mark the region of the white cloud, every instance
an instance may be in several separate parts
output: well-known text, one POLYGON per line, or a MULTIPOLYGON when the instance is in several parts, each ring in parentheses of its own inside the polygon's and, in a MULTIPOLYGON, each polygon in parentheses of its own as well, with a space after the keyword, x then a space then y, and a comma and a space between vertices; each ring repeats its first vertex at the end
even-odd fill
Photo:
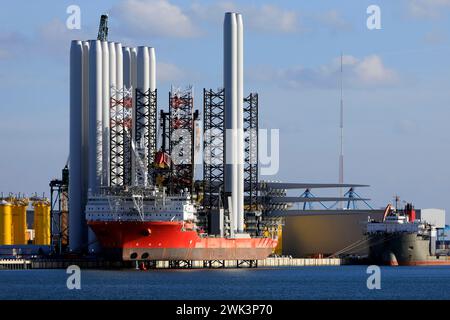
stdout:
POLYGON ((441 14, 443 9, 447 9, 450 8, 450 0, 408 0, 408 10, 411 15, 415 17, 426 18, 436 18, 441 14))
POLYGON ((57 19, 53 19, 39 28, 39 32, 40 40, 44 40, 48 43, 57 43, 69 39, 71 35, 65 24, 61 20, 57 19))
POLYGON ((24 34, 16 32, 10 33, 0 33, 0 59, 23 57, 27 57, 36 53, 45 53, 45 56, 51 55, 52 60, 55 56, 66 61, 70 47, 70 41, 74 39, 95 39, 96 32, 92 32, 84 28, 81 30, 71 30, 67 29, 65 22, 57 18, 54 18, 36 28, 32 35, 27 36, 24 34))
POLYGON ((156 72, 158 82, 174 82, 179 81, 185 78, 185 72, 182 70, 177 66, 175 64, 162 62, 157 62, 157 74, 156 72))
POLYGON ((286 33, 286 34, 311 32, 313 29, 304 25, 306 24, 316 26, 313 28, 325 28, 334 31, 348 31, 352 29, 351 23, 345 19, 338 10, 331 10, 325 11, 319 14, 314 13, 302 12, 302 14, 296 10, 292 10, 280 7, 273 4, 238 4, 232 1, 221 1, 210 4, 201 3, 198 1, 192 4, 190 8, 190 15, 196 20, 200 20, 209 21, 215 23, 222 23, 225 12, 238 12, 244 14, 244 26, 250 30, 267 33, 286 33))
POLYGON ((198 19, 198 18, 204 20, 220 22, 223 20, 225 12, 233 12, 238 11, 238 7, 233 2, 229 1, 220 1, 213 4, 206 5, 198 2, 193 2, 190 9, 191 15, 198 19))
POLYGON ((57 18, 55 18, 40 26, 37 30, 36 36, 29 46, 33 46, 37 50, 43 52, 57 58, 60 62, 62 61, 66 62, 70 49, 70 42, 75 39, 85 40, 90 39, 96 39, 96 32, 91 30, 87 30, 87 28, 83 28, 80 30, 71 30, 67 28, 65 22, 57 18))
POLYGON ((299 31, 298 18, 296 13, 292 11, 281 9, 275 6, 271 5, 262 5, 261 7, 256 9, 252 14, 247 14, 248 18, 248 23, 249 27, 262 31, 289 33, 299 31))
POLYGON ((81 30, 69 30, 66 25, 62 20, 56 18, 41 26, 38 31, 38 35, 39 41, 43 41, 51 49, 59 49, 69 47, 69 42, 74 39, 96 39, 96 34, 88 34, 81 30))
POLYGON ((121 23, 121 28, 129 34, 138 34, 152 36, 156 36, 177 37, 181 38, 192 37, 198 35, 198 31, 190 17, 179 7, 171 3, 167 0, 125 0, 111 10, 112 16, 117 17, 121 23))
POLYGON ((390 84, 396 82, 397 76, 395 72, 385 67, 380 57, 376 55, 371 55, 353 64, 353 69, 349 70, 354 73, 354 77, 356 81, 361 81, 365 84, 370 85, 377 85, 390 84))
POLYGON ((15 32, 9 32, 1 33, 0 31, 0 59, 8 59, 17 56, 21 55, 26 52, 26 47, 29 41, 23 34, 15 32))
POLYGON ((342 17, 340 13, 336 10, 329 10, 324 13, 317 16, 317 21, 327 26, 334 31, 347 31, 351 29, 351 24, 342 17))
POLYGON ((283 9, 274 5, 263 4, 261 5, 238 5, 230 1, 223 1, 208 5, 199 4, 198 1, 191 6, 192 15, 200 19, 217 22, 223 22, 224 13, 229 11, 242 13, 244 17, 244 25, 252 30, 265 32, 278 33, 292 33, 302 31, 299 21, 298 13, 294 11, 283 9))
MULTIPOLYGON (((275 69, 261 68, 255 69, 250 72, 250 77, 257 81, 267 81, 284 84, 286 86, 294 88, 338 88, 340 79, 340 57, 337 57, 327 64, 314 68, 310 68, 299 66, 295 66, 290 68, 274 70, 275 69)), ((385 66, 381 58, 377 55, 370 55, 360 59, 350 55, 345 55, 343 58, 343 74, 345 87, 350 88, 366 88, 381 87, 393 85, 399 83, 399 76, 395 71, 385 66)))

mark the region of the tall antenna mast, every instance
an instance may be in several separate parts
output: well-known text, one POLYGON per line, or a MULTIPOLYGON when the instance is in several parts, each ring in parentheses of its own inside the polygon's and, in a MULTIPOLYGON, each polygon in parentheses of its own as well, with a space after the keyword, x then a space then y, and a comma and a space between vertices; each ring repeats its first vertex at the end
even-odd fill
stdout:
MULTIPOLYGON (((343 145, 344 131, 343 133, 344 125, 344 115, 343 92, 343 55, 341 51, 340 70, 340 145, 339 168, 339 184, 343 184, 344 182, 344 162, 343 145)), ((343 198, 343 191, 342 187, 340 188, 339 189, 339 196, 343 198)), ((341 203, 341 207, 342 205, 344 203, 341 203)))

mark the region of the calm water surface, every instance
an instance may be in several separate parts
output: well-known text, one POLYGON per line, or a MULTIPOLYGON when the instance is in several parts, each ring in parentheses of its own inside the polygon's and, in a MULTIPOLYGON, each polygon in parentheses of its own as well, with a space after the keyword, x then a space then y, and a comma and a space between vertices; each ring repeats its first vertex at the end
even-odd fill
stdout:
POLYGON ((64 270, 0 270, 0 300, 7 299, 176 299, 184 300, 199 299, 450 299, 450 267, 381 267, 381 290, 368 290, 366 284, 368 276, 365 266, 342 266, 340 267, 323 267, 238 269, 205 270, 153 270, 147 271, 127 270, 121 271, 81 270, 81 290, 68 290, 66 286, 67 275, 64 270))

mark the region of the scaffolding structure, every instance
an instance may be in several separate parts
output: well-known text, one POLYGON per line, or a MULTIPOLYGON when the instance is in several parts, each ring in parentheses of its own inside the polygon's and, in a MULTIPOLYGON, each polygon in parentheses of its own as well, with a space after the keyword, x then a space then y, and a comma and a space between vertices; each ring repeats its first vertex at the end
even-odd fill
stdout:
MULTIPOLYGON (((203 147, 204 151, 203 160, 203 207, 208 214, 218 213, 223 206, 224 202, 224 170, 225 158, 224 145, 225 125, 224 121, 225 101, 225 93, 223 88, 216 91, 203 89, 203 124, 204 136, 203 147)), ((224 230, 226 236, 228 230, 231 230, 229 215, 224 217, 224 230)), ((209 225, 205 225, 205 229, 209 229, 209 225)), ((212 218, 208 219, 204 219, 206 222, 212 218)))
POLYGON ((194 170, 194 150, 193 146, 194 136, 194 119, 193 92, 192 85, 184 89, 172 87, 169 93, 169 112, 170 116, 169 127, 169 152, 172 160, 171 164, 170 185, 170 192, 177 192, 187 188, 191 193, 193 189, 194 178, 193 174, 194 170))
POLYGON ((160 133, 161 142, 161 146, 160 150, 167 153, 169 152, 170 138, 169 132, 170 122, 170 114, 169 112, 165 112, 162 110, 160 110, 160 118, 159 116, 160 129, 161 135, 160 133))
MULTIPOLYGON (((219 89, 216 91, 204 89, 204 147, 203 170, 204 177, 203 196, 203 206, 207 212, 215 212, 223 206, 224 202, 224 143, 225 133, 224 118, 225 98, 224 89, 219 89)), ((258 176, 258 93, 251 93, 244 100, 244 184, 245 188, 244 197, 245 230, 253 235, 261 235, 262 231, 261 216, 258 188, 259 183, 258 176)), ((224 231, 229 230, 230 218, 225 211, 224 222, 224 231)))
POLYGON ((204 138, 203 145, 204 149, 203 164, 204 184, 203 207, 208 210, 219 209, 221 203, 223 203, 224 167, 225 157, 224 148, 224 116, 225 100, 224 89, 220 89, 216 91, 204 89, 204 112, 203 116, 204 130, 204 138))
POLYGON ((136 158, 133 165, 136 169, 133 183, 140 186, 144 186, 153 182, 153 164, 156 151, 157 133, 157 90, 151 91, 152 90, 142 91, 136 88, 135 95, 135 129, 134 133, 135 143, 135 150, 134 154, 136 158))
POLYGON ((166 190, 172 190, 169 185, 170 181, 171 173, 170 162, 171 162, 169 154, 170 136, 169 132, 170 122, 170 113, 160 110, 159 123, 159 129, 160 147, 155 158, 154 175, 155 186, 156 185, 160 187, 166 187, 166 190))
POLYGON ((244 203, 245 225, 246 231, 254 235, 260 235, 261 211, 259 201, 258 187, 259 183, 258 176, 258 128, 258 93, 250 93, 244 100, 244 180, 245 190, 244 194, 245 198, 244 203))
POLYGON ((68 243, 68 189, 69 171, 67 165, 62 171, 62 179, 54 179, 50 181, 50 209, 51 225, 50 223, 51 245, 52 251, 55 253, 61 254, 64 248, 68 243))
POLYGON ((124 122, 123 126, 124 130, 123 140, 124 144, 123 148, 124 152, 124 185, 128 186, 132 184, 132 129, 133 125, 132 124, 133 112, 132 108, 133 104, 131 88, 127 93, 123 95, 123 102, 124 122))
POLYGON ((132 122, 132 96, 131 89, 124 88, 120 89, 113 87, 111 88, 110 109, 110 186, 121 186, 131 184, 131 156, 132 122))

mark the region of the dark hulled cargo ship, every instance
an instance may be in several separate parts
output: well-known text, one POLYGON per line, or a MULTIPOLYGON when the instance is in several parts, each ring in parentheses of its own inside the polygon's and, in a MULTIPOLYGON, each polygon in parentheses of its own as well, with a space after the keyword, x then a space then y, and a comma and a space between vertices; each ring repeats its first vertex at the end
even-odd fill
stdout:
POLYGON ((437 231, 436 227, 424 221, 416 219, 415 209, 408 203, 403 210, 396 210, 390 205, 387 206, 382 221, 378 222, 372 220, 367 223, 367 234, 369 238, 369 259, 371 263, 375 264, 396 266, 435 265, 450 265, 450 253, 448 249, 440 249, 436 247, 437 239, 437 231))

